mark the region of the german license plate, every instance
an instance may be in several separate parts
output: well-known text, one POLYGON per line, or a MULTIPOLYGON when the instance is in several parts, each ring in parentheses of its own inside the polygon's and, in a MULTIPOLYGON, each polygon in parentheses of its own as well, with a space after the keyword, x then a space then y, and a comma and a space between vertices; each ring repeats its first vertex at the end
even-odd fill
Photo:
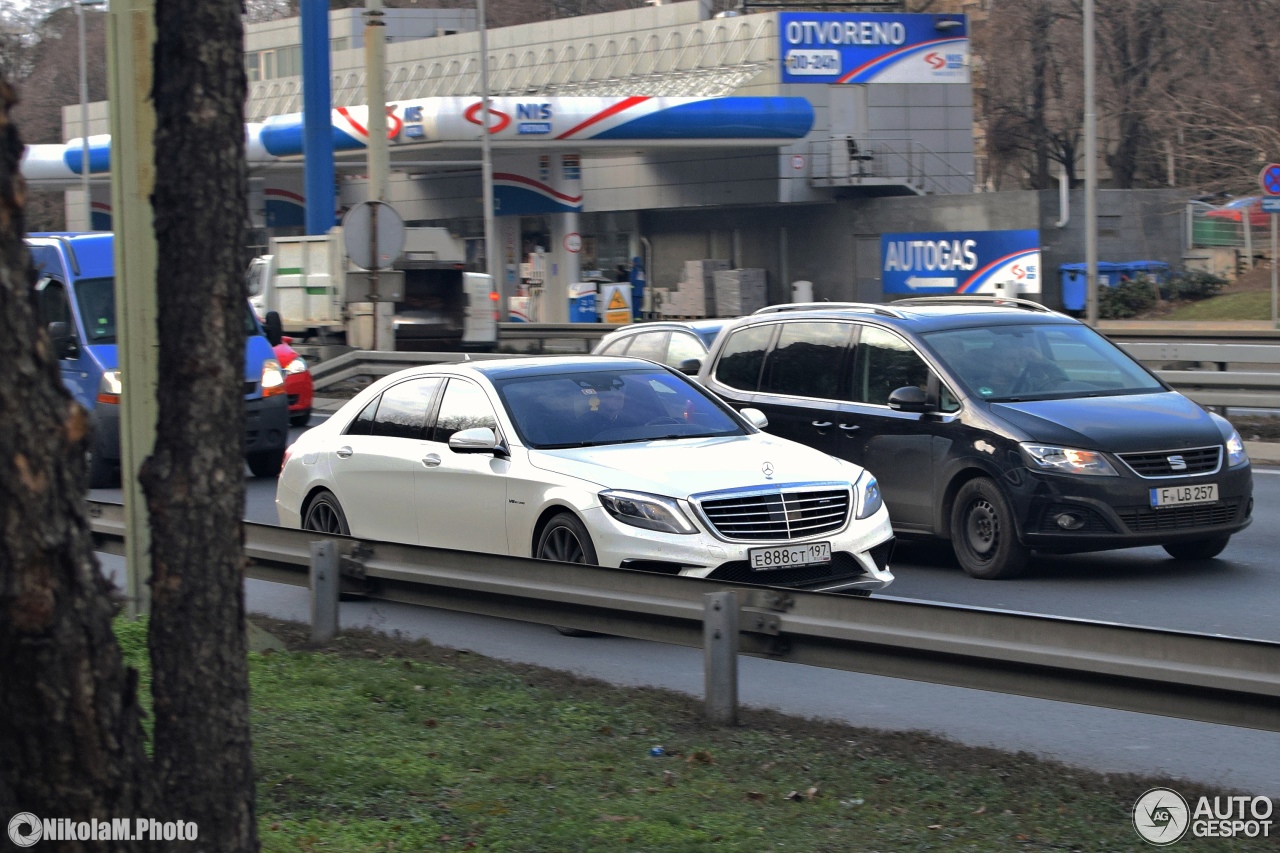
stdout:
POLYGON ((829 542, 817 542, 804 545, 748 549, 748 554, 752 570, 772 570, 798 566, 828 563, 831 561, 831 546, 829 542))
POLYGON ((1195 504, 1212 503, 1218 501, 1218 484, 1207 484, 1187 486, 1175 486, 1150 489, 1151 507, 1156 508, 1195 504))

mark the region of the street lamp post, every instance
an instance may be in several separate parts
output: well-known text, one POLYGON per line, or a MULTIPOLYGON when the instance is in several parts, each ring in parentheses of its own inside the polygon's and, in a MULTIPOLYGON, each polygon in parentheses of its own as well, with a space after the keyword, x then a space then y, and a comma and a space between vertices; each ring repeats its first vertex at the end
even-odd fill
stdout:
POLYGON ((85 22, 85 7, 104 5, 105 0, 77 0, 76 7, 78 23, 79 69, 79 95, 82 153, 80 171, 84 208, 85 230, 92 230, 92 205, 90 185, 89 150, 88 93, 85 22))

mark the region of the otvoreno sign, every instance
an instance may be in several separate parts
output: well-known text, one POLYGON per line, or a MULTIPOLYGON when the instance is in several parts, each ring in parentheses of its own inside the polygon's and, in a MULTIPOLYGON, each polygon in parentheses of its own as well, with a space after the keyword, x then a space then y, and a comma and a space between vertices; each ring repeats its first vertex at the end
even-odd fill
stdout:
POLYGON ((969 83, 969 44, 966 18, 962 15, 797 12, 779 14, 783 83, 858 84, 871 83, 969 83))
POLYGON ((881 242, 881 264, 883 292, 889 294, 942 295, 1002 292, 1007 295, 1039 294, 1042 289, 1039 232, 1035 230, 1010 230, 1006 231, 911 233, 883 234, 881 242))

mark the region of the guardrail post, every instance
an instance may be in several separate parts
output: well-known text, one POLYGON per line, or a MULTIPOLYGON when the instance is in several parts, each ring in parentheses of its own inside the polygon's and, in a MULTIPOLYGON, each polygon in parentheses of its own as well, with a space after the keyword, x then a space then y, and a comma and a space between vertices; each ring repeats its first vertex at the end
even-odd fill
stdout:
POLYGON ((704 656, 706 716, 710 722, 720 725, 736 725, 737 697, 737 662, 739 646, 738 613, 738 595, 733 590, 704 594, 704 656))
POLYGON ((310 542, 311 563, 310 573, 311 641, 318 643, 328 642, 336 635, 338 628, 338 611, 340 578, 338 543, 332 540, 310 542))

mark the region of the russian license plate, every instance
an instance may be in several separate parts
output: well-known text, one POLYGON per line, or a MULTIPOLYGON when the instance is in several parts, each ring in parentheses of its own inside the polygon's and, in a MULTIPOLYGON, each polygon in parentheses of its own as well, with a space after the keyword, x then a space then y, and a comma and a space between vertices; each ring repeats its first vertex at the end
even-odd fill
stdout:
POLYGON ((831 559, 831 546, 829 542, 816 542, 798 546, 755 548, 747 550, 752 570, 771 570, 799 566, 829 563, 831 559))
POLYGON ((1151 507, 1156 508, 1193 504, 1212 503, 1218 501, 1218 484, 1203 484, 1190 486, 1175 486, 1150 489, 1151 507))

